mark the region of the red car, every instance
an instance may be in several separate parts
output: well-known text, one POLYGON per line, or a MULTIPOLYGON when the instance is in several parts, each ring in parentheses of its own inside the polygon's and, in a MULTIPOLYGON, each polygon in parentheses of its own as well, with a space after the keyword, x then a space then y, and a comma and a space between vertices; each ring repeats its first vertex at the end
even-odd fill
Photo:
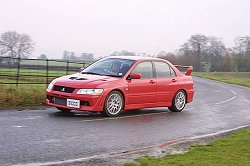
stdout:
POLYGON ((63 112, 68 112, 72 110, 87 111, 93 111, 100 112, 107 116, 116 116, 123 110, 130 110, 154 107, 168 107, 169 110, 173 112, 179 112, 183 110, 186 103, 193 101, 194 89, 192 77, 190 75, 192 71, 192 67, 188 66, 176 66, 165 60, 157 58, 136 56, 113 56, 102 59, 94 63, 78 73, 61 77, 52 81, 48 87, 47 92, 47 97, 46 101, 47 105, 56 107, 63 112), (187 72, 184 74, 176 68, 187 68, 187 72))

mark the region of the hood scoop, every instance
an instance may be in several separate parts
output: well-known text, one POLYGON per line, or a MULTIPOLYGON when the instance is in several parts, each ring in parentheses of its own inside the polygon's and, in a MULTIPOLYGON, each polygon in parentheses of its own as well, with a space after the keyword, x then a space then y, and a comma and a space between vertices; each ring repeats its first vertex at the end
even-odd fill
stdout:
POLYGON ((89 80, 86 78, 78 78, 75 80, 89 80))
POLYGON ((75 80, 89 80, 87 78, 83 78, 79 77, 80 78, 76 77, 71 77, 68 79, 75 80))
POLYGON ((70 77, 69 79, 73 80, 77 78, 78 77, 70 77))

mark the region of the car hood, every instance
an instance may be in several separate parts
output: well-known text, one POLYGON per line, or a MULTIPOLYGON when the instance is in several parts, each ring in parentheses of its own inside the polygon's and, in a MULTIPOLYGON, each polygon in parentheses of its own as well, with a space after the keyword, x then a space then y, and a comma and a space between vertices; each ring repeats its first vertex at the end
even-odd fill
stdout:
POLYGON ((76 73, 76 74, 69 75, 58 78, 53 81, 54 83, 54 85, 64 86, 66 87, 83 88, 94 88, 98 86, 99 85, 114 81, 116 81, 120 79, 122 79, 117 77, 103 76, 99 75, 87 74, 76 73))

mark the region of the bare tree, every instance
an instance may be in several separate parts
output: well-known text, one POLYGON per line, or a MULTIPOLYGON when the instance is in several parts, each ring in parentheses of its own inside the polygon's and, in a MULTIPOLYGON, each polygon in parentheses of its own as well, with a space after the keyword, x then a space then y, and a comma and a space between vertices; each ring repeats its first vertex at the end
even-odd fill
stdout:
POLYGON ((237 56, 244 56, 245 53, 250 52, 250 38, 249 36, 239 37, 240 36, 236 37, 234 41, 235 43, 234 49, 233 47, 235 53, 239 55, 237 56))
POLYGON ((242 37, 236 37, 235 40, 235 46, 233 48, 233 54, 236 60, 237 66, 238 71, 250 71, 250 38, 249 36, 246 36, 242 37))
POLYGON ((207 36, 198 34, 199 35, 193 35, 189 38, 187 42, 183 44, 180 50, 180 53, 183 55, 190 55, 194 57, 194 61, 193 66, 195 71, 202 71, 201 60, 201 58, 206 56, 205 53, 206 55, 208 44, 208 38, 207 36))
POLYGON ((13 58, 22 57, 28 57, 32 52, 34 48, 34 43, 29 35, 25 34, 20 34, 15 31, 8 31, 6 32, 1 34, 0 39, 0 52, 2 56, 9 56, 13 58))
POLYGON ((207 53, 203 60, 204 61, 208 64, 209 68, 209 71, 218 71, 223 69, 223 58, 226 53, 226 48, 223 42, 218 38, 214 36, 210 36, 209 38, 208 36, 208 42, 207 53))

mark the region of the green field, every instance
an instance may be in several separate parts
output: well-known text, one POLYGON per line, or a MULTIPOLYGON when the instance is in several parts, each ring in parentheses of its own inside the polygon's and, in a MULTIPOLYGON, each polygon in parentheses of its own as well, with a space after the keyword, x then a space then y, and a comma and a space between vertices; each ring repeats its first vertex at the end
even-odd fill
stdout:
POLYGON ((0 109, 18 108, 27 107, 40 106, 44 105, 46 96, 46 92, 45 94, 46 89, 45 85, 19 85, 18 89, 17 87, 16 89, 16 85, 0 85, 0 109))
POLYGON ((250 128, 236 132, 225 138, 220 139, 206 145, 201 145, 191 146, 188 152, 183 154, 176 154, 168 155, 164 157, 160 158, 152 157, 146 157, 135 159, 140 164, 132 163, 128 163, 124 166, 134 166, 138 165, 145 166, 237 166, 245 166, 250 165, 250 128))
MULTIPOLYGON (((47 63, 46 60, 29 59, 25 59, 20 61, 20 66, 19 75, 22 77, 18 78, 22 81, 41 82, 41 79, 43 83, 47 82, 45 77, 47 74, 46 67, 47 63), (29 67, 39 68, 37 69, 24 69, 24 67, 29 67), (29 65, 30 66, 25 66, 25 65, 29 65), (32 76, 27 76, 30 75, 32 76)), ((76 73, 82 67, 86 67, 92 62, 71 62, 67 63, 66 61, 57 61, 49 60, 48 63, 48 70, 49 68, 48 75, 50 77, 56 77, 63 76, 63 75, 76 73), (68 67, 69 71, 66 71, 68 67)), ((17 63, 15 66, 14 63, 13 59, 8 66, 8 60, 10 59, 6 59, 2 64, 3 65, 0 69, 0 82, 3 82, 3 79, 9 79, 10 82, 15 82, 16 77, 17 73, 17 63), (12 75, 10 76, 3 76, 5 75, 12 75)))
MULTIPOLYGON (((45 99, 45 95, 46 85, 44 84, 39 85, 35 84, 23 84, 25 85, 20 84, 17 89, 16 85, 10 85, 0 84, 0 109, 19 107, 41 106, 45 99)), ((201 73, 195 72, 191 74, 193 75, 216 80, 235 84, 242 85, 250 87, 250 72, 242 73, 244 72, 222 73, 217 72, 211 73, 201 73)), ((41 82, 46 83, 46 77, 39 77, 33 76, 35 77, 25 77, 21 78, 19 82, 41 82)), ((45 71, 27 70, 21 70, 20 74, 26 74, 28 73, 36 75, 46 75, 45 71)), ((54 75, 58 77, 65 75, 65 71, 50 71, 48 75, 54 75)), ((11 79, 6 77, 1 77, 0 82, 11 82, 15 83, 16 81, 15 76, 11 79)), ((0 73, 6 73, 6 69, 0 69, 0 73)), ((15 73, 14 68, 9 71, 15 73)), ((50 81, 54 78, 50 78, 49 81, 50 81)), ((70 73, 75 73, 74 71, 70 73)))
MULTIPOLYGON (((32 82, 30 83, 39 82, 46 83, 46 70, 35 70, 25 69, 21 69, 19 75, 20 75, 19 80, 20 78, 19 82, 32 82), (24 76, 26 75, 31 75, 29 76, 24 76)), ((4 76, 0 76, 0 82, 5 82, 3 83, 10 82, 16 82, 17 69, 1 69, 0 67, 0 75, 11 75, 14 77, 4 76)), ((51 70, 49 72, 48 70, 49 81, 50 81, 54 78, 66 75, 67 71, 51 70)), ((73 74, 77 72, 78 71, 68 71, 68 74, 73 74)))
MULTIPOLYGON (((46 70, 42 70, 28 69, 20 69, 19 74, 22 75, 27 75, 42 76, 46 76, 46 70)), ((5 74, 16 75, 17 73, 17 69, 14 69, 0 68, 0 74, 5 74)), ((48 73, 49 77, 51 75, 65 75, 66 73, 66 71, 54 70, 49 70, 48 73)), ((75 73, 78 71, 69 71, 69 73, 75 73)))
MULTIPOLYGON (((39 60, 33 59, 28 59, 26 60, 21 60, 20 63, 21 67, 23 65, 39 65, 46 66, 47 63, 46 60, 41 60, 37 59, 39 60)), ((49 60, 48 63, 49 66, 65 66, 66 68, 67 64, 67 61, 57 61, 49 60)), ((69 61, 69 66, 80 67, 78 68, 83 67, 89 66, 88 65, 92 62, 73 62, 69 61)))
POLYGON ((192 76, 196 76, 206 78, 223 82, 234 84, 250 87, 250 72, 194 72, 193 71, 192 76))

